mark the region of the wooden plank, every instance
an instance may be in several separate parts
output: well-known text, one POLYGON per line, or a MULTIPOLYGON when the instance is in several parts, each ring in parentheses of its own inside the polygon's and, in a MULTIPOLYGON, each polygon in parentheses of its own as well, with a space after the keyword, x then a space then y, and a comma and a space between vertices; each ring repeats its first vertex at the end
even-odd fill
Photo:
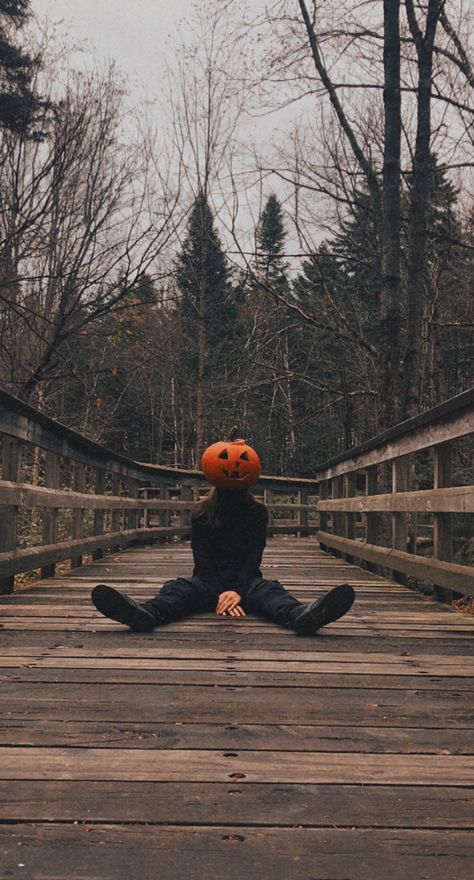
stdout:
POLYGON ((149 540, 155 537, 164 536, 174 536, 182 534, 184 530, 182 527, 174 527, 166 529, 155 527, 147 529, 125 530, 115 533, 111 532, 103 536, 95 536, 62 542, 52 545, 40 546, 0 553, 0 576, 26 571, 54 562, 69 559, 74 555, 88 553, 96 549, 101 548, 118 546, 138 540, 149 540))
POLYGON ((454 691, 472 700, 474 689, 470 676, 458 677, 434 677, 410 675, 406 673, 386 673, 378 675, 371 671, 356 673, 326 669, 321 672, 288 672, 281 670, 265 672, 258 670, 245 671, 236 666, 231 669, 220 670, 201 668, 201 664, 194 662, 185 666, 178 662, 158 665, 152 663, 139 665, 132 661, 129 665, 98 660, 95 668, 92 661, 74 664, 30 662, 25 658, 25 662, 19 668, 12 663, 1 663, 1 681, 66 684, 87 683, 100 686, 106 678, 108 684, 135 684, 139 678, 141 684, 149 685, 198 686, 224 687, 228 685, 252 688, 290 688, 322 689, 340 688, 369 691, 383 689, 433 691, 454 691))
POLYGON ((70 780, 169 782, 186 780, 198 782, 225 782, 236 777, 243 786, 245 781, 312 784, 407 785, 441 785, 472 786, 474 782, 474 756, 462 755, 401 755, 329 753, 309 752, 302 753, 241 750, 230 753, 211 750, 164 749, 158 750, 60 748, 0 748, 0 773, 2 779, 39 780, 43 779, 70 780))
POLYGON ((466 694, 453 691, 396 690, 384 688, 364 692, 345 688, 321 688, 316 702, 306 688, 278 688, 278 698, 272 689, 239 687, 232 682, 227 686, 218 687, 197 685, 179 687, 179 700, 175 686, 141 684, 138 680, 136 684, 106 684, 106 692, 103 687, 77 683, 72 690, 69 684, 37 683, 33 689, 28 682, 3 683, 3 710, 15 713, 16 717, 75 721, 83 719, 86 704, 90 720, 123 720, 185 722, 195 716, 205 723, 253 723, 257 716, 261 723, 298 723, 303 717, 306 723, 320 723, 322 717, 327 724, 400 727, 427 726, 442 717, 444 727, 461 728, 472 726, 472 702, 466 694))
POLYGON ((327 676, 340 676, 338 682, 344 687, 344 678, 349 679, 346 686, 357 686, 354 680, 358 677, 366 679, 366 687, 380 687, 384 676, 393 677, 394 681, 390 686, 401 687, 411 687, 407 679, 414 678, 413 687, 424 687, 419 679, 426 683, 435 682, 437 690, 442 690, 445 686, 454 690, 460 686, 459 679, 464 676, 468 680, 474 676, 474 664, 467 659, 445 658, 436 657, 436 661, 422 662, 427 658, 420 657, 417 662, 378 662, 341 662, 337 656, 331 655, 324 661, 320 661, 317 657, 313 660, 285 660, 278 661, 254 659, 225 660, 218 652, 212 657, 177 656, 173 657, 142 656, 129 651, 129 656, 117 656, 117 653, 126 653, 118 650, 111 656, 83 656, 79 650, 69 656, 55 652, 48 656, 17 653, 3 653, 0 657, 0 669, 26 667, 33 670, 53 669, 57 671, 71 669, 96 669, 98 675, 100 670, 170 670, 222 672, 258 675, 275 675, 275 681, 279 682, 282 675, 300 674, 295 679, 303 686, 306 680, 303 676, 326 676, 320 682, 321 687, 327 687, 327 676), (457 678, 454 688, 449 681, 453 678, 457 678))
POLYGON ((142 880, 175 880, 184 876, 189 880, 203 880, 212 865, 213 877, 240 880, 244 877, 281 877, 290 880, 366 880, 379 876, 383 864, 383 880, 421 877, 420 871, 431 880, 446 880, 448 869, 453 880, 471 880, 473 847, 470 832, 454 830, 443 832, 441 844, 438 830, 405 829, 402 834, 398 829, 308 828, 261 828, 228 824, 203 827, 199 825, 155 827, 61 825, 52 823, 35 827, 20 824, 0 829, 0 843, 6 876, 23 877, 18 864, 33 866, 35 880, 71 880, 71 867, 79 880, 128 880, 137 875, 137 866, 142 880))
MULTIPOLYGON (((415 639, 402 628, 398 634, 391 632, 375 633, 364 631, 360 634, 347 630, 336 635, 329 627, 313 640, 296 637, 276 627, 268 632, 254 634, 234 632, 225 626, 212 630, 212 643, 215 649, 229 655, 245 651, 252 651, 258 648, 276 654, 287 650, 291 635, 291 650, 306 652, 310 646, 313 651, 342 654, 346 651, 362 650, 369 644, 372 651, 380 653, 408 655, 412 653, 418 656, 437 654, 440 658, 472 657, 472 635, 459 635, 447 633, 441 638, 437 632, 430 639, 425 635, 415 639)), ((1 641, 6 648, 21 646, 32 646, 50 649, 56 645, 69 646, 85 643, 99 652, 106 645, 120 644, 127 645, 137 644, 145 651, 148 645, 157 646, 172 645, 174 650, 185 652, 193 648, 207 650, 211 635, 207 632, 176 632, 164 630, 147 635, 133 633, 125 629, 79 631, 73 627, 69 629, 59 627, 55 630, 45 627, 31 631, 19 625, 16 629, 2 630, 1 641)))
POLYGON ((352 554, 356 558, 363 559, 392 569, 422 580, 469 595, 474 596, 474 569, 470 566, 465 566, 424 557, 416 556, 397 550, 372 545, 326 533, 317 533, 320 540, 326 545, 343 552, 352 554))
POLYGON ((294 651, 295 642, 290 643, 293 650, 289 648, 286 640, 286 650, 279 650, 275 660, 275 651, 258 648, 239 648, 237 652, 230 644, 225 651, 208 640, 204 647, 189 644, 185 647, 172 641, 148 637, 130 636, 126 639, 115 640, 111 643, 100 636, 89 634, 78 643, 73 637, 68 644, 60 643, 52 636, 50 646, 40 637, 33 637, 39 642, 37 646, 29 645, 20 649, 15 645, 5 645, 7 637, 2 638, 1 655, 5 658, 12 656, 36 656, 41 659, 54 658, 61 664, 62 659, 79 657, 129 659, 143 659, 209 661, 210 665, 243 663, 256 668, 265 668, 268 663, 285 669, 288 663, 308 664, 305 669, 338 663, 341 668, 356 666, 383 669, 398 664, 408 669, 439 673, 442 669, 446 669, 448 675, 461 675, 461 668, 474 676, 472 651, 468 656, 442 656, 438 654, 419 654, 415 652, 391 653, 344 651, 339 652, 329 651, 327 642, 317 652, 303 648, 294 651))
MULTIPOLYGON (((454 612, 445 617, 438 612, 422 611, 385 611, 379 610, 377 616, 377 626, 391 625, 399 629, 401 625, 417 629, 424 629, 428 626, 433 632, 437 629, 453 631, 461 629, 474 633, 474 621, 467 616, 454 612)), ((107 619, 99 615, 90 601, 85 608, 83 604, 35 604, 21 603, 17 601, 2 607, 3 619, 27 617, 30 621, 37 618, 44 619, 49 618, 67 620, 77 619, 84 622, 90 620, 96 623, 104 623, 107 619)), ((262 618, 247 614, 245 618, 223 618, 214 612, 184 618, 171 624, 167 624, 165 628, 157 628, 157 632, 170 632, 174 626, 187 624, 191 627, 220 628, 229 624, 233 627, 238 627, 239 631, 245 628, 274 630, 275 624, 262 618)), ((360 611, 352 611, 351 615, 331 626, 358 627, 365 625, 373 625, 373 614, 364 614, 360 611)), ((289 635, 295 636, 291 630, 289 635)))
POLYGON ((230 783, 209 783, 177 782, 172 784, 127 782, 126 792, 122 784, 113 782, 49 781, 34 782, 17 780, 14 787, 8 782, 0 782, 0 820, 31 822, 77 821, 89 823, 106 823, 193 824, 258 825, 263 828, 280 827, 328 827, 437 828, 441 830, 471 827, 474 810, 473 792, 464 788, 449 787, 383 786, 340 786, 301 784, 246 783, 245 787, 230 783))
POLYGON ((418 754, 473 754, 472 728, 451 729, 443 727, 412 727, 408 728, 313 724, 207 723, 192 721, 177 724, 173 722, 114 721, 80 720, 73 725, 66 720, 26 719, 13 716, 6 718, 0 730, 0 744, 11 746, 75 746, 101 748, 154 749, 218 749, 224 752, 237 752, 241 749, 267 751, 287 750, 290 742, 292 752, 324 752, 418 754))
POLYGON ((317 507, 320 511, 371 512, 408 512, 413 511, 427 513, 439 512, 450 513, 474 512, 474 486, 469 486, 453 487, 414 491, 401 491, 397 494, 391 494, 364 496, 359 496, 352 498, 337 499, 318 502, 317 507))
MULTIPOLYGON (((466 623, 456 622, 451 624, 409 623, 381 622, 347 621, 335 622, 308 639, 317 651, 321 638, 331 640, 345 636, 372 637, 376 635, 408 636, 414 640, 463 640, 472 636, 474 627, 466 616, 466 623)), ((173 637, 177 634, 186 634, 199 636, 224 634, 240 638, 248 635, 257 643, 259 636, 271 638, 277 628, 275 624, 259 618, 234 618, 215 616, 202 620, 196 617, 188 618, 168 624, 162 628, 156 628, 153 633, 154 638, 173 637)), ((34 616, 30 614, 26 620, 24 616, 5 616, 2 628, 6 630, 23 628, 29 630, 48 629, 52 631, 93 632, 109 631, 125 635, 130 633, 123 625, 99 615, 93 616, 77 616, 73 614, 64 614, 58 617, 38 614, 34 616)), ((289 638, 300 638, 290 631, 289 638)))

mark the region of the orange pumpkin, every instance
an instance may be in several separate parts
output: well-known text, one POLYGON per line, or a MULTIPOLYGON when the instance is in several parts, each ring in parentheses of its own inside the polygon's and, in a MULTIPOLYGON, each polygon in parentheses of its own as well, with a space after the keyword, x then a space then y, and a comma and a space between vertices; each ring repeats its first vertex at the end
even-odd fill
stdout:
POLYGON ((227 489, 242 489, 247 488, 253 484, 259 479, 261 472, 261 464, 258 453, 242 439, 228 441, 219 441, 208 447, 203 454, 201 461, 202 470, 209 481, 218 488, 227 489))

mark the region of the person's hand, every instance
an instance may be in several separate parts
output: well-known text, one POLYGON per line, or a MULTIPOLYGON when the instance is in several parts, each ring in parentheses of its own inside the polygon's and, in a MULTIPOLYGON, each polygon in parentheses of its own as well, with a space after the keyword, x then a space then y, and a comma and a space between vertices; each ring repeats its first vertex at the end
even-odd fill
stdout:
POLYGON ((245 612, 240 605, 241 597, 236 591, 225 591, 219 595, 218 603, 216 609, 216 613, 221 615, 240 616, 245 616, 245 612))

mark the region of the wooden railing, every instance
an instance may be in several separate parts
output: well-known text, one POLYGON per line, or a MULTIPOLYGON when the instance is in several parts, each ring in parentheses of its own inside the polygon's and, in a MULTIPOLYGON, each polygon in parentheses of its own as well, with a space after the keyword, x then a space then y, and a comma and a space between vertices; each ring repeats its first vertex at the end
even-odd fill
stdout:
MULTIPOLYGON (((421 415, 397 425, 382 435, 329 461, 317 470, 315 476, 320 484, 320 499, 317 506, 321 516, 321 530, 317 533, 321 545, 343 556, 350 561, 361 561, 391 571, 396 579, 411 578, 434 585, 440 598, 450 598, 450 591, 474 597, 474 569, 470 565, 453 562, 453 518, 458 514, 474 514, 474 488, 472 484, 472 468, 474 464, 474 390, 470 390, 421 415), (464 467, 463 480, 470 485, 453 486, 453 455, 458 453, 464 443, 464 459, 471 467, 464 467), (416 458, 424 455, 424 471, 431 474, 432 488, 418 489, 416 458), (423 531, 432 535, 421 544, 419 538, 419 515, 429 515, 431 522, 423 525, 423 531), (420 555, 423 548, 432 548, 432 556, 420 555), (387 472, 391 485, 387 489, 387 472)), ((471 524, 470 529, 471 539, 474 532, 471 524)))
MULTIPOLYGON (((116 454, 51 419, 0 389, 0 434, 2 445, 2 478, 0 482, 0 593, 12 592, 16 574, 39 570, 44 577, 54 575, 56 563, 69 559, 75 567, 82 564, 85 557, 99 558, 105 552, 139 541, 156 541, 186 537, 190 531, 190 513, 193 503, 209 486, 201 472, 140 463, 116 454), (37 540, 31 547, 32 536, 37 540)), ((256 488, 256 495, 261 494, 269 508, 269 533, 314 534, 318 528, 315 501, 318 488, 315 480, 263 477, 256 488)))
MULTIPOLYGON (((352 561, 364 561, 368 566, 391 573, 395 579, 411 578, 433 584, 436 588, 474 596, 474 569, 453 560, 453 516, 474 513, 474 489, 471 478, 468 485, 453 485, 453 453, 459 454, 455 446, 474 439, 474 389, 391 429, 384 434, 320 466, 311 479, 263 476, 255 488, 270 509, 269 533, 317 534, 322 546, 352 561), (432 487, 420 489, 415 459, 424 454, 424 480, 431 469, 432 487), (432 521, 419 523, 428 513, 432 521), (387 491, 387 472, 391 483, 387 491)), ((189 535, 191 506, 209 486, 200 472, 137 462, 116 454, 45 416, 7 393, 0 390, 0 434, 2 446, 2 478, 0 482, 0 592, 11 592, 16 574, 39 570, 42 576, 52 576, 57 563, 69 559, 77 567, 86 557, 99 558, 103 553, 139 541, 175 540, 189 535)), ((471 468, 474 445, 464 456, 471 455, 471 468)))

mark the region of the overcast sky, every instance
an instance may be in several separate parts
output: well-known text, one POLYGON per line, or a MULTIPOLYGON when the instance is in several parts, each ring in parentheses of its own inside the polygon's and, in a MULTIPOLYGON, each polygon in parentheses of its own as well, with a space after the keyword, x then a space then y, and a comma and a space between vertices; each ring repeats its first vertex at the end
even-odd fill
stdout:
MULTIPOLYGON (((77 59, 78 63, 91 66, 106 61, 115 61, 118 68, 126 74, 129 91, 134 101, 156 98, 160 89, 166 54, 172 58, 171 40, 175 45, 188 41, 191 29, 186 21, 194 22, 196 5, 201 1, 185 0, 31 0, 31 9, 41 17, 59 26, 59 33, 68 34, 73 41, 85 41, 89 51, 77 59)), ((241 124, 246 124, 246 138, 268 144, 279 139, 282 128, 291 123, 293 112, 290 107, 270 116, 242 119, 241 124)), ((272 174, 264 188, 265 197, 272 190, 276 191, 285 206, 285 187, 272 174)), ((263 0, 236 0, 243 15, 245 7, 255 14, 265 5, 263 0)), ((244 227, 253 228, 255 217, 248 216, 244 207, 242 212, 244 227)), ((298 251, 298 244, 289 232, 287 247, 289 252, 298 251)), ((155 114, 160 115, 160 100, 154 103, 155 114)), ((258 201, 258 187, 255 195, 258 201)))
POLYGON ((53 22, 62 22, 62 29, 69 32, 76 39, 88 41, 97 58, 115 60, 120 68, 127 72, 133 87, 145 90, 151 79, 157 76, 169 36, 181 30, 185 36, 186 28, 183 18, 188 14, 192 14, 192 0, 78 0, 31 0, 31 8, 42 16, 46 16, 53 22))

